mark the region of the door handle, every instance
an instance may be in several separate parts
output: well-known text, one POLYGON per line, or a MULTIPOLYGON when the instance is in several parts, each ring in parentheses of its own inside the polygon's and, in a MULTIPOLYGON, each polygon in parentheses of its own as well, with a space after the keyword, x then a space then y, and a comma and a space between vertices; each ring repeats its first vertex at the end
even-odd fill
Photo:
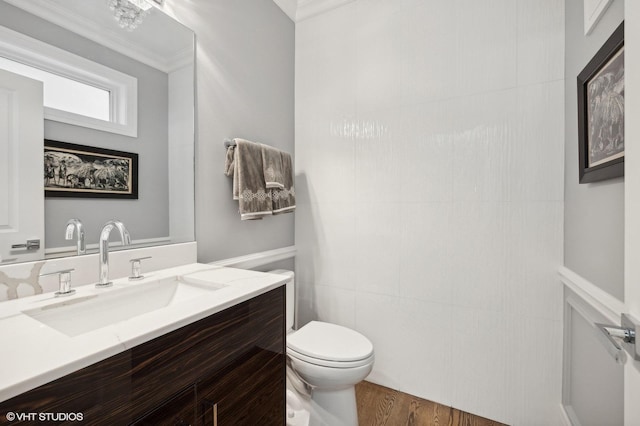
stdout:
POLYGON ((32 240, 27 240, 27 242, 23 244, 15 244, 10 247, 13 249, 19 249, 23 248, 27 250, 36 250, 40 249, 40 240, 38 239, 30 239, 32 240))
POLYGON ((614 339, 614 337, 618 338, 626 331, 616 326, 594 323, 599 330, 596 335, 599 341, 618 364, 624 364, 626 358, 621 344, 614 339))
POLYGON ((640 327, 640 323, 629 315, 623 313, 621 316, 621 326, 617 326, 595 323, 596 327, 602 332, 598 334, 599 339, 604 345, 607 350, 614 358, 618 363, 623 364, 625 360, 624 349, 636 360, 640 360, 640 355, 639 348, 636 344, 636 333, 640 327))
POLYGON ((211 408, 211 413, 212 415, 210 424, 213 426, 218 426, 218 403, 214 403, 208 399, 204 399, 202 402, 204 409, 204 413, 203 424, 210 423, 206 420, 208 420, 206 411, 211 408))

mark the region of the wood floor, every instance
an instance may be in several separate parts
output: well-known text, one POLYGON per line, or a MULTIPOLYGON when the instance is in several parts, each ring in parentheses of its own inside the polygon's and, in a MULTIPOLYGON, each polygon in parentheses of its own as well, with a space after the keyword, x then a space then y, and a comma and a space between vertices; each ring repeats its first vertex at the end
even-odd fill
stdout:
POLYGON ((502 424, 429 401, 365 381, 356 386, 356 394, 359 422, 359 426, 438 426, 442 425, 451 426, 498 426, 502 424))

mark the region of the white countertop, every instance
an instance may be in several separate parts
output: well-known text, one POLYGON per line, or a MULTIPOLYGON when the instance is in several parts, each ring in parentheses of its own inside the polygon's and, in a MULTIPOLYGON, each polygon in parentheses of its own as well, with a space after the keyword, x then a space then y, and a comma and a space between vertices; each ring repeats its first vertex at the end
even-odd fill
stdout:
POLYGON ((78 286, 76 294, 63 298, 55 298, 53 292, 0 303, 0 335, 2 339, 2 348, 0 352, 0 401, 6 400, 148 341, 276 288, 285 283, 288 278, 284 276, 247 270, 200 264, 192 264, 154 272, 146 273, 143 280, 132 282, 126 278, 115 280, 113 287, 98 290, 92 285, 78 286), (194 273, 201 280, 209 280, 226 286, 204 296, 171 305, 73 337, 68 336, 23 313, 23 311, 41 307, 50 304, 143 284, 162 278, 194 273))

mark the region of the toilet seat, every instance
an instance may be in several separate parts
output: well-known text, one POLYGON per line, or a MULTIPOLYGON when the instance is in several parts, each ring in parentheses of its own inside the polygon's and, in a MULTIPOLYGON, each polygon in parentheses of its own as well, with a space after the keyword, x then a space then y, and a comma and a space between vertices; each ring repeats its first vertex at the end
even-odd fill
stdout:
POLYGON ((287 335, 287 353, 291 356, 303 361, 322 366, 340 368, 350 368, 365 365, 373 361, 373 345, 368 339, 356 331, 338 325, 316 321, 312 321, 297 331, 287 335))
POLYGON ((337 361, 325 360, 307 356, 297 352, 291 348, 287 348, 287 355, 293 359, 322 367, 344 369, 361 367, 373 363, 374 359, 374 355, 372 354, 368 357, 360 360, 352 361, 337 361))

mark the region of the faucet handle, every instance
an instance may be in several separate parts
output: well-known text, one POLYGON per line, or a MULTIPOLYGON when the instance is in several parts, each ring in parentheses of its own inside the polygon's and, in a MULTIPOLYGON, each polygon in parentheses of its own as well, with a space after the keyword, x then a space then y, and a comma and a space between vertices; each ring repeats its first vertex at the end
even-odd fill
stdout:
POLYGON ((151 256, 147 256, 145 257, 130 259, 131 267, 131 274, 129 277, 129 281, 135 280, 139 280, 144 278, 144 275, 141 274, 141 261, 144 260, 152 258, 151 256))
POLYGON ((55 297, 68 296, 73 294, 77 291, 75 289, 71 289, 71 274, 75 269, 67 269, 46 273, 40 274, 41 278, 43 276, 58 275, 59 279, 59 291, 55 293, 55 297))

